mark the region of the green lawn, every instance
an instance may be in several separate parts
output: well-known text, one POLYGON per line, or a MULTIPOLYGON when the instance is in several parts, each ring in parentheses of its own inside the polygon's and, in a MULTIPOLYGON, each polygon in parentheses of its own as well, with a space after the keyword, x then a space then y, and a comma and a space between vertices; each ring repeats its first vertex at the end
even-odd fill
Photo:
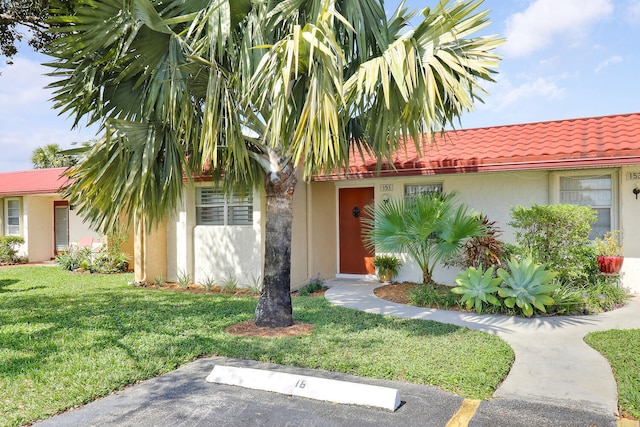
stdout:
POLYGON ((488 398, 507 374, 514 357, 511 347, 497 337, 464 328, 428 321, 395 319, 332 306, 322 298, 300 297, 294 299, 294 315, 297 321, 313 323, 316 327, 312 335, 275 339, 241 338, 227 334, 224 330, 227 326, 250 319, 256 304, 256 298, 187 293, 138 288, 127 285, 132 275, 99 275, 73 274, 54 267, 15 267, 0 269, 0 426, 14 426, 45 418, 71 407, 84 404, 129 384, 167 372, 202 355, 219 355, 336 371, 371 377, 434 385, 469 398, 488 398))
POLYGON ((623 411, 636 418, 640 418, 640 328, 630 330, 612 330, 590 333, 585 338, 586 342, 605 356, 611 365, 618 385, 619 404, 623 411))

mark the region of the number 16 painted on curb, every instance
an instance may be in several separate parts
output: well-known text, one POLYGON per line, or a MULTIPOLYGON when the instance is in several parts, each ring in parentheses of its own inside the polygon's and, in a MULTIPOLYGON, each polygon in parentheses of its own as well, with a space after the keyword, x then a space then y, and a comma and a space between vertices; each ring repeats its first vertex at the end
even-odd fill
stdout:
POLYGON ((306 380, 298 380, 295 385, 294 387, 299 388, 305 388, 306 386, 306 380))

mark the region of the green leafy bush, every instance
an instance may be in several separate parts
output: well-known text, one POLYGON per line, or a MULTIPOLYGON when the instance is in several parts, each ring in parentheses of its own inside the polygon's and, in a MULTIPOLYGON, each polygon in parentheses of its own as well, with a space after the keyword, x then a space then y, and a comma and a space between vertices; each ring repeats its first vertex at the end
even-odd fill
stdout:
POLYGON ((501 287, 498 291, 499 295, 504 299, 504 304, 510 308, 519 307, 524 315, 528 317, 532 315, 534 307, 543 312, 546 312, 545 306, 553 305, 554 301, 551 295, 557 286, 549 284, 558 273, 547 270, 545 264, 536 264, 530 256, 520 261, 515 258, 511 258, 508 262, 509 271, 502 268, 498 270, 498 276, 503 280, 505 287, 501 287))
POLYGON ((544 263, 552 270, 557 271, 559 280, 564 283, 584 284, 590 281, 596 266, 594 248, 589 239, 591 231, 591 225, 596 219, 596 213, 591 207, 565 204, 555 205, 534 205, 528 208, 518 206, 512 209, 513 221, 509 224, 516 229, 516 240, 519 246, 515 250, 521 256, 532 256, 534 260, 544 263))
POLYGON ((451 293, 462 295, 460 302, 466 304, 467 309, 475 308, 476 312, 481 314, 484 306, 487 303, 498 306, 500 303, 496 296, 502 279, 493 277, 494 267, 492 266, 483 273, 482 269, 478 269, 471 267, 458 275, 456 279, 458 286, 451 289, 451 293))
POLYGON ((0 236, 0 263, 12 264, 17 263, 21 261, 20 257, 17 256, 17 246, 18 246, 24 243, 24 238, 17 236, 0 236))

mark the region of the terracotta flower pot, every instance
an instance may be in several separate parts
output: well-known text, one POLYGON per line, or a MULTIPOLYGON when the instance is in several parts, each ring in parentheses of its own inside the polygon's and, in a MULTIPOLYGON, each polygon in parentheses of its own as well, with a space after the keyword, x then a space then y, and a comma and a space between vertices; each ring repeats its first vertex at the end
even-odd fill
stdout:
POLYGON ((597 256, 597 263, 600 270, 603 274, 619 274, 621 268, 623 263, 624 257, 622 256, 597 256))

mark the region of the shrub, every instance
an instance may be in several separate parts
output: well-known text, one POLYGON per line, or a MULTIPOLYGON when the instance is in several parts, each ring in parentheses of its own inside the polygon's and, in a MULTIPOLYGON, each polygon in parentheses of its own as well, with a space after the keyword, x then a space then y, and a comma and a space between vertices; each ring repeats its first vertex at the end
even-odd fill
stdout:
POLYGON ((551 295, 554 301, 553 305, 549 308, 549 312, 557 315, 561 315, 584 314, 587 310, 587 304, 584 296, 585 294, 581 289, 570 286, 557 286, 551 295))
POLYGON ((583 287, 583 294, 586 300, 587 310, 592 313, 597 313, 611 310, 624 303, 628 297, 624 289, 618 286, 615 278, 598 275, 594 281, 588 285, 583 287))
POLYGON ((298 296, 307 296, 315 292, 319 291, 322 287, 324 283, 319 274, 316 278, 310 279, 309 283, 298 290, 298 296))
POLYGON ((595 260, 594 248, 589 239, 591 231, 591 225, 596 219, 596 213, 591 207, 566 204, 556 205, 535 205, 528 208, 520 206, 512 208, 512 216, 514 220, 509 224, 516 229, 516 240, 519 246, 515 251, 522 256, 532 256, 536 261, 544 263, 551 269, 558 272, 558 278, 564 283, 587 283, 594 268, 595 260))
POLYGON ((462 255, 445 261, 445 265, 460 267, 464 269, 471 267, 478 269, 493 266, 501 266, 508 258, 508 245, 499 239, 502 233, 500 229, 495 226, 495 221, 490 221, 485 215, 481 215, 479 219, 482 223, 482 227, 486 235, 474 236, 468 239, 464 245, 462 255))
POLYGON ((90 261, 92 254, 91 248, 85 247, 82 248, 74 246, 69 248, 69 250, 56 256, 55 262, 61 267, 66 270, 73 271, 77 270, 81 268, 89 270, 90 261))
POLYGON ((93 273, 114 273, 127 271, 129 263, 129 255, 112 249, 102 248, 98 252, 94 252, 91 247, 83 247, 71 246, 69 250, 56 256, 55 262, 62 268, 71 271, 81 270, 93 273))
POLYGON ((412 305, 423 307, 436 307, 440 309, 449 309, 449 308, 460 304, 460 297, 452 293, 444 287, 420 284, 414 287, 413 287, 409 294, 409 300, 412 305))
POLYGON ((24 238, 17 236, 0 236, 0 263, 4 263, 11 264, 16 263, 20 261, 20 259, 17 255, 17 246, 18 246, 24 243, 24 238))

